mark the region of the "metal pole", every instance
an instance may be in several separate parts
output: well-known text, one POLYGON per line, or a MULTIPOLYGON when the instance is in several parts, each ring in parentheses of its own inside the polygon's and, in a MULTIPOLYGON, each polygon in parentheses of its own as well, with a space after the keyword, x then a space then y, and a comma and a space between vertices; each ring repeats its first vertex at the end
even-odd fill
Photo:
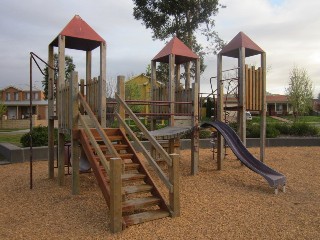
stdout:
POLYGON ((33 151, 32 146, 32 94, 33 96, 32 91, 32 54, 30 53, 30 88, 30 117, 29 115, 30 123, 29 139, 30 153, 30 157, 29 161, 30 165, 30 189, 34 188, 33 187, 33 160, 32 155, 33 151))

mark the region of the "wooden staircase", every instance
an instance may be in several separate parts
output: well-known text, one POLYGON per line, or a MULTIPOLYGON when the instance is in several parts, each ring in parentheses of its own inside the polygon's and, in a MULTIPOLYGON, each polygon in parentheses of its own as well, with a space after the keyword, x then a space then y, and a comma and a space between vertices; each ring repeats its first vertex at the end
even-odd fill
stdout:
MULTIPOLYGON (((122 130, 117 128, 106 128, 108 129, 103 129, 111 142, 114 148, 118 153, 122 161, 122 172, 121 176, 122 186, 122 227, 123 229, 128 226, 170 216, 169 209, 146 168, 122 130)), ((82 147, 90 163, 104 197, 110 209, 110 179, 93 147, 83 129, 79 129, 79 136, 82 147)), ((92 128, 90 130, 104 155, 108 161, 116 156, 110 154, 107 147, 102 140, 97 130, 92 128)))

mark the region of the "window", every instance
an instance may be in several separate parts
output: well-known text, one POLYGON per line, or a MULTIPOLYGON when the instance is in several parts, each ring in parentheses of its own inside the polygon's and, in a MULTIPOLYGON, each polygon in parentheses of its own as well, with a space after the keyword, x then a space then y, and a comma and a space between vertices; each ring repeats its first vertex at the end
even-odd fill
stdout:
POLYGON ((19 100, 19 93, 17 92, 15 93, 14 94, 14 100, 17 101, 19 100))
POLYGON ((10 92, 7 92, 6 95, 6 101, 10 101, 11 100, 11 96, 10 92))
POLYGON ((38 100, 39 96, 38 92, 34 93, 33 94, 33 98, 34 100, 38 100))
POLYGON ((30 99, 30 92, 26 92, 25 95, 25 99, 28 100, 30 99))

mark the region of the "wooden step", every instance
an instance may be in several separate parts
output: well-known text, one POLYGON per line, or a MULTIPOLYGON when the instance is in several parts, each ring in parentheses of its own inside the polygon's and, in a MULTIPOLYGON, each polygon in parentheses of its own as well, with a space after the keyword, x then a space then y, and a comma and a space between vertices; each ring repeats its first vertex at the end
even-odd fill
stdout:
POLYGON ((139 198, 131 199, 127 200, 122 203, 122 210, 123 212, 127 212, 141 209, 145 207, 154 206, 160 203, 160 199, 156 197, 147 197, 143 198, 139 198))
POLYGON ((137 170, 139 168, 140 164, 136 163, 126 163, 124 164, 125 168, 124 170, 127 171, 137 170))
POLYGON ((121 179, 124 181, 130 181, 141 180, 145 178, 146 176, 145 174, 135 173, 124 173, 126 174, 122 174, 121 179))
MULTIPOLYGON (((123 159, 131 159, 134 155, 135 154, 127 153, 119 153, 119 156, 123 159)), ((114 156, 110 154, 106 154, 105 157, 108 159, 115 157, 114 156)))
MULTIPOLYGON (((123 140, 123 136, 119 135, 117 135, 111 136, 107 135, 110 141, 112 142, 116 141, 120 141, 123 140)), ((96 136, 95 139, 97 142, 103 142, 102 138, 100 136, 96 136)))
POLYGON ((126 194, 141 193, 148 192, 153 188, 152 186, 147 184, 142 184, 144 185, 127 186, 123 187, 123 193, 126 194))
POLYGON ((165 211, 161 210, 150 210, 152 211, 148 211, 130 215, 122 217, 125 222, 127 227, 128 226, 145 222, 163 218, 169 216, 169 213, 165 211))
MULTIPOLYGON (((113 144, 113 147, 117 150, 126 150, 128 147, 128 145, 124 144, 113 144)), ((99 145, 100 149, 103 151, 107 151, 107 146, 105 145, 99 145)), ((94 147, 90 147, 93 149, 94 151, 94 147)))

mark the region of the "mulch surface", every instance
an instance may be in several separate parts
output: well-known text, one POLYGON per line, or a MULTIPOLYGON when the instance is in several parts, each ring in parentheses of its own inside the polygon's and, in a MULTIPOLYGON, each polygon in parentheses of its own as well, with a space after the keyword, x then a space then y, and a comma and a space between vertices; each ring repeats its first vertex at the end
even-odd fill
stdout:
MULTIPOLYGON (((273 190, 261 176, 241 165, 229 149, 223 164, 223 170, 216 172, 216 163, 212 158, 212 152, 208 149, 200 149, 200 159, 199 174, 195 176, 190 176, 190 151, 185 150, 181 152, 180 168, 181 172, 180 184, 181 216, 177 218, 167 218, 129 227, 123 232, 116 234, 111 234, 109 228, 109 211, 93 174, 81 174, 81 195, 71 195, 71 176, 66 176, 65 186, 58 186, 57 179, 49 180, 47 176, 47 161, 39 161, 34 163, 34 190, 29 189, 29 163, 0 165, 0 239, 320 239, 320 147, 280 147, 266 149, 266 164, 287 176, 286 194, 280 191, 276 196, 273 190)), ((250 148, 249 151, 256 155, 260 154, 258 148, 250 148)))

